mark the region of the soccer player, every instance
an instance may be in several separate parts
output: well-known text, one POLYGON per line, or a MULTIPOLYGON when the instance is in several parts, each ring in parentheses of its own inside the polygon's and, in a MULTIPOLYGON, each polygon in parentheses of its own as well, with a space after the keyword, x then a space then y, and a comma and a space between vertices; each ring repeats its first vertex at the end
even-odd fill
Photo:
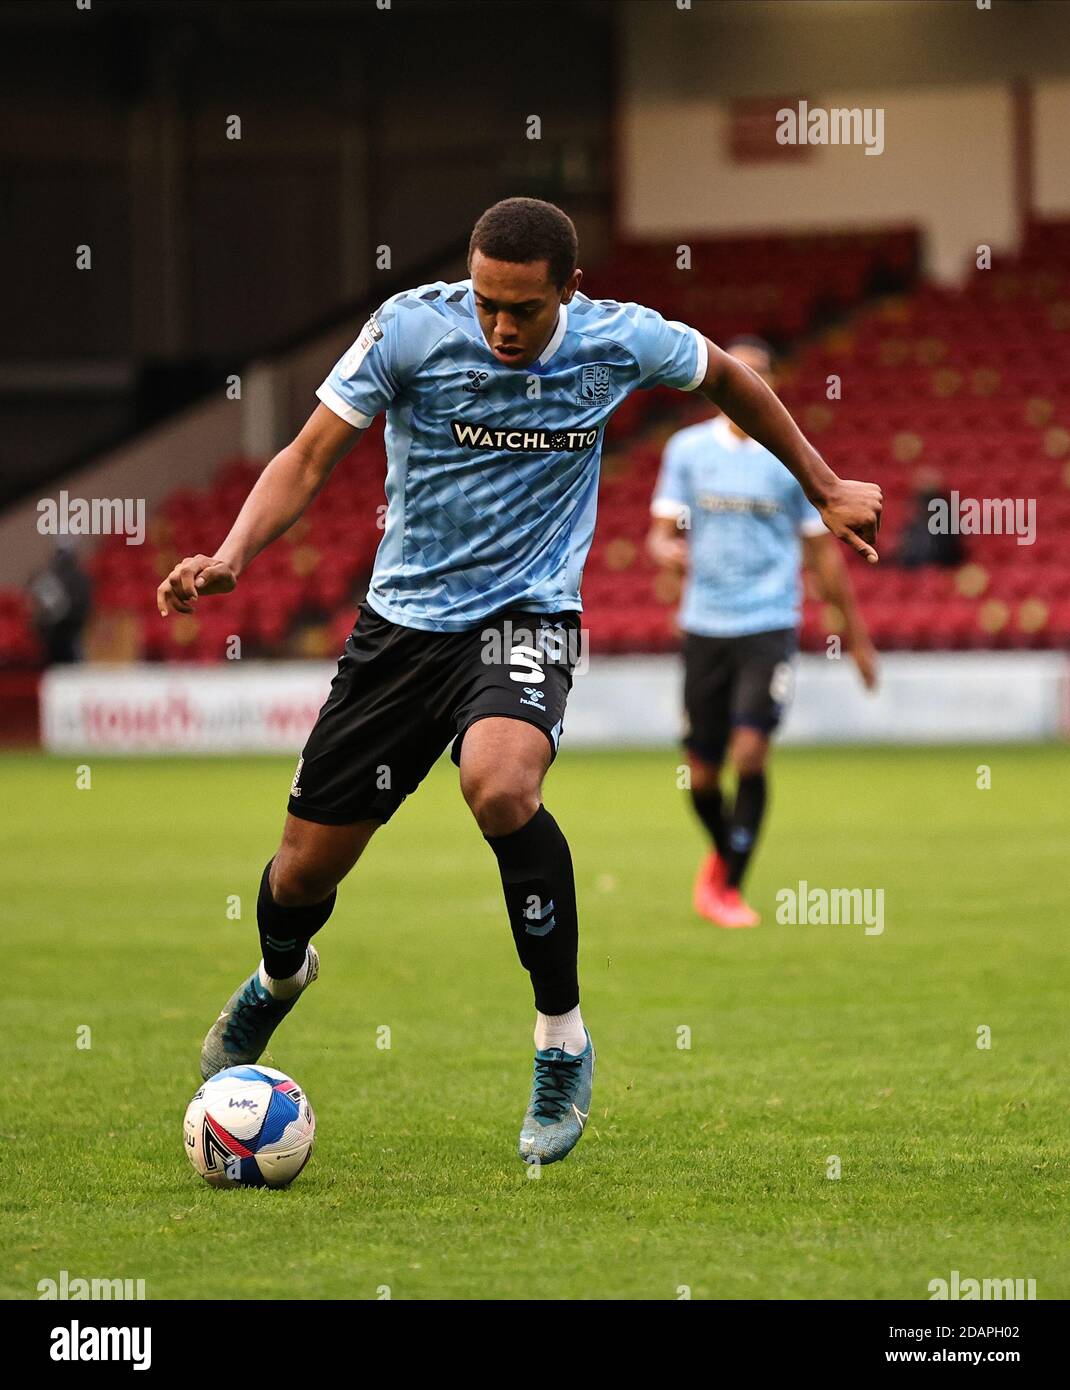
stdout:
MULTIPOLYGON (((758 836, 767 799, 766 767, 771 739, 790 700, 800 609, 800 563, 814 575, 823 597, 843 613, 847 642, 866 688, 876 687, 876 658, 842 556, 819 511, 769 450, 727 413, 681 430, 668 441, 652 504, 648 550, 656 562, 687 577, 679 622, 683 630, 685 734, 693 807, 713 842, 694 885, 694 909, 721 927, 755 927, 761 919, 743 899, 739 890, 758 836), (726 809, 720 784, 726 753, 738 779, 734 805, 726 809)), ((726 353, 774 386, 773 350, 760 338, 742 337, 727 344, 726 353)))
POLYGON ((522 1159, 547 1163, 564 1158, 580 1138, 590 1110, 595 1053, 579 1007, 576 894, 568 842, 540 797, 543 778, 557 750, 577 649, 581 571, 592 538, 603 430, 616 405, 632 390, 661 384, 702 391, 785 461, 836 535, 872 560, 881 504, 879 487, 836 477, 758 376, 692 329, 635 304, 591 300, 581 293, 575 228, 561 209, 540 200, 511 197, 485 211, 471 232, 468 281, 429 284, 395 295, 378 309, 318 390, 319 404, 295 439, 266 465, 219 550, 182 559, 157 591, 160 612, 190 612, 207 596, 232 590, 253 558, 294 523, 375 415, 386 410, 387 520, 367 595, 294 775, 281 842, 262 874, 256 911, 263 959, 227 1002, 201 1050, 202 1075, 259 1059, 277 1025, 317 976, 320 958, 310 941, 334 909, 337 885, 450 742, 465 800, 497 861, 517 953, 532 982, 536 1009, 534 1078, 518 1146, 522 1159))

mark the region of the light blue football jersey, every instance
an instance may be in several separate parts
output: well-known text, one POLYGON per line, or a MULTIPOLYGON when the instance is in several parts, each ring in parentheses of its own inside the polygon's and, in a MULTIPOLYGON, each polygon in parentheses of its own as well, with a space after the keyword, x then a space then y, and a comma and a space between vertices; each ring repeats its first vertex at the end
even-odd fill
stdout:
POLYGON ((653 515, 681 518, 681 536, 689 542, 689 567, 680 613, 680 626, 687 632, 705 636, 734 636, 794 627, 799 623, 801 598, 801 535, 820 535, 827 529, 795 478, 774 455, 753 439, 739 439, 723 415, 678 431, 667 443, 652 505, 653 515))
POLYGON ((377 311, 316 393, 324 404, 359 429, 386 410, 387 513, 367 598, 371 608, 393 623, 431 631, 460 631, 509 606, 532 612, 581 610, 580 579, 593 534, 603 433, 608 417, 630 391, 662 384, 692 390, 705 377, 707 350, 702 335, 643 306, 576 295, 560 312, 556 330, 537 361, 527 368, 508 368, 493 356, 476 317, 470 280, 453 283, 436 282, 394 296, 377 311))

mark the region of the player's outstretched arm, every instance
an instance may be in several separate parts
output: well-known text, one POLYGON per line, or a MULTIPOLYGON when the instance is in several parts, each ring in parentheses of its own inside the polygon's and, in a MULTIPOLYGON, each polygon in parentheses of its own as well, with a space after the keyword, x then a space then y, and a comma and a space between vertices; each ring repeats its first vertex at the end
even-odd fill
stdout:
POLYGON ((863 616, 857 605, 853 586, 841 553, 829 535, 819 535, 802 537, 804 567, 813 575, 822 599, 837 608, 843 616, 847 644, 866 689, 871 691, 876 689, 878 680, 877 657, 863 616))
POLYGON ((198 554, 179 561, 157 590, 157 606, 163 618, 171 611, 191 613, 199 596, 229 592, 234 588, 241 573, 257 554, 294 524, 325 483, 336 463, 350 450, 361 431, 348 424, 326 406, 319 404, 297 437, 269 462, 252 488, 224 542, 212 556, 198 554))
POLYGON ((840 479, 806 439, 785 407, 756 373, 707 339, 708 371, 699 389, 744 431, 779 458, 799 482, 808 498, 819 510, 827 529, 874 564, 879 557, 874 547, 880 522, 882 495, 877 484, 840 479))

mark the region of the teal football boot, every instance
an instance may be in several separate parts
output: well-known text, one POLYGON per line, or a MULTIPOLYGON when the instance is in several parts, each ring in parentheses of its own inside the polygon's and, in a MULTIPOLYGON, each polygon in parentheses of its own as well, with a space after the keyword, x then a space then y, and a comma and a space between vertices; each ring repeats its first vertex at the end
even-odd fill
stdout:
POLYGON ((590 1034, 586 1030, 587 1046, 582 1054, 574 1055, 557 1048, 536 1051, 531 1099, 523 1123, 518 1146, 519 1156, 527 1163, 549 1164, 564 1159, 580 1139, 590 1113, 595 1059, 595 1054, 590 1034))
POLYGON ((201 1076, 206 1080, 225 1068, 254 1063, 260 1058, 277 1026, 318 976, 319 958, 315 947, 308 946, 308 976, 300 991, 290 999, 277 1001, 261 983, 258 969, 234 993, 204 1040, 200 1061, 201 1076))

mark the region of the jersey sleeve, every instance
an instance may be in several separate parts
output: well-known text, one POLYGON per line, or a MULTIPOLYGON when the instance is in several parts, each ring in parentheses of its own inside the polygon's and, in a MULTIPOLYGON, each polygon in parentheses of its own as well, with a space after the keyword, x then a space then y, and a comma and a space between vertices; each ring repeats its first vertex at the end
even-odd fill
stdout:
POLYGON ((686 515, 691 506, 692 500, 682 441, 677 435, 669 441, 664 451, 660 470, 651 504, 651 515, 678 521, 686 515))
POLYGON ((633 322, 631 348, 638 362, 640 370, 639 388, 648 388, 664 385, 687 391, 694 390, 704 379, 707 367, 707 350, 705 338, 694 329, 678 321, 666 320, 654 310, 640 306, 633 322))
POLYGON ((806 497, 800 485, 796 484, 794 492, 795 502, 795 517, 797 533, 803 536, 816 536, 825 534, 827 530, 819 512, 806 497))
POLYGON ((402 338, 402 316, 388 300, 364 325, 354 343, 340 359, 316 393, 319 400, 348 423, 357 428, 366 428, 377 414, 389 406, 403 386, 408 366, 406 345, 402 338))

